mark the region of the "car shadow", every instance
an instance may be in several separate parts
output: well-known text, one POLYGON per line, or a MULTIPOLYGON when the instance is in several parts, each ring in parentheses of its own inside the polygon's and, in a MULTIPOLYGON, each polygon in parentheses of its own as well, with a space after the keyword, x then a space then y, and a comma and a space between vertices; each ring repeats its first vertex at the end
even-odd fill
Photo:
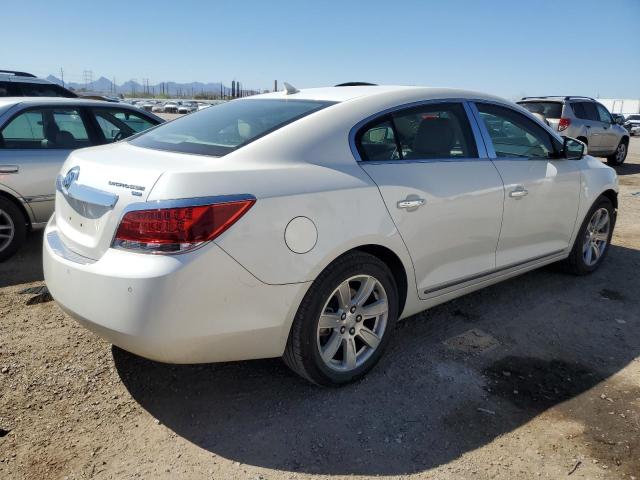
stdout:
POLYGON ((616 171, 619 176, 633 175, 640 173, 640 164, 636 163, 624 163, 619 166, 613 167, 616 171))
MULTIPOLYGON (((576 397, 622 369, 640 354, 640 326, 632 319, 640 301, 640 286, 636 279, 640 261, 640 251, 613 245, 606 263, 594 274, 580 278, 564 274, 553 268, 541 269, 447 303, 399 323, 390 347, 377 367, 360 382, 336 390, 312 386, 289 371, 279 359, 189 366, 168 365, 143 359, 113 347, 113 355, 119 376, 135 400, 155 418, 179 435, 202 448, 233 461, 256 466, 295 472, 344 475, 398 475, 419 472, 442 465, 515 429, 546 410, 576 397), (474 354, 449 348, 443 341, 469 331, 489 333, 499 344, 491 350, 474 354)), ((574 420, 589 424, 592 420, 584 408, 572 409, 574 420)))
POLYGON ((44 279, 42 267, 42 244, 43 236, 42 231, 35 231, 28 236, 25 245, 12 257, 0 263, 0 288, 39 281, 44 279))

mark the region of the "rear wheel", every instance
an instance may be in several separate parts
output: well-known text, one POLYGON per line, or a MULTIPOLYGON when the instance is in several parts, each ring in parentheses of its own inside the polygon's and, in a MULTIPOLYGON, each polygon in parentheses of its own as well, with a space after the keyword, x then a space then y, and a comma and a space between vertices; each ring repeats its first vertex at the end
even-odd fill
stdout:
POLYGON ((607 163, 612 166, 618 166, 623 164, 626 159, 628 151, 628 140, 622 139, 619 144, 615 152, 611 155, 607 157, 607 163))
POLYGON ((302 301, 294 320, 283 359, 288 366, 305 378, 319 385, 340 385, 354 381, 362 377, 377 363, 392 335, 398 313, 398 294, 394 278, 388 267, 376 257, 363 252, 352 252, 341 257, 324 270, 314 282, 302 301))
POLYGON ((569 271, 577 275, 584 275, 590 273, 598 268, 607 254, 615 222, 615 211, 612 203, 607 197, 599 197, 590 210, 585 219, 576 238, 572 251, 566 261, 566 265, 569 271))
POLYGON ((26 220, 19 208, 8 199, 0 197, 0 262, 10 257, 21 247, 25 240, 27 231, 26 220))

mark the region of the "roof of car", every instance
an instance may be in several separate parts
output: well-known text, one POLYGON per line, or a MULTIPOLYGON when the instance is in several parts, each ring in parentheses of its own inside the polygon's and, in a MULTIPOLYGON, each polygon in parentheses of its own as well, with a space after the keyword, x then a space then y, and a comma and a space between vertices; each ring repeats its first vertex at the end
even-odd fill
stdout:
POLYGON ((250 97, 246 99, 257 98, 298 99, 341 102, 364 97, 385 97, 397 95, 406 96, 414 95, 424 100, 446 98, 472 98, 504 101, 504 99, 481 93, 465 90, 446 88, 390 85, 374 85, 370 86, 343 86, 301 89, 296 93, 288 94, 284 90, 250 97))

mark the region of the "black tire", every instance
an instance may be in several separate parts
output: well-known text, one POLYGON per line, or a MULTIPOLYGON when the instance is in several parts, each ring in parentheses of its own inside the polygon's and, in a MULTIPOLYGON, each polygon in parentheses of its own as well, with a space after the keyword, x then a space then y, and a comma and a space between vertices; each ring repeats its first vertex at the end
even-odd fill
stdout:
POLYGON ((284 362, 294 371, 311 382, 322 386, 337 386, 356 381, 372 369, 382 355, 392 336, 398 316, 398 291, 394 277, 389 268, 375 256, 363 252, 355 251, 339 257, 323 271, 313 283, 300 304, 291 329, 283 358, 284 362), (387 296, 388 310, 385 327, 377 347, 362 364, 349 371, 337 371, 329 367, 322 359, 318 342, 318 324, 323 308, 337 287, 346 280, 357 275, 368 275, 380 282, 387 296))
POLYGON ((629 141, 627 138, 623 138, 618 145, 615 152, 611 155, 606 157, 607 159, 607 164, 611 166, 618 166, 622 165, 625 161, 628 153, 628 147, 629 141), (620 156, 620 150, 624 148, 624 152, 620 156))
POLYGON ((586 275, 596 270, 603 262, 608 252, 611 241, 612 234, 615 227, 616 213, 612 202, 606 197, 600 196, 595 202, 587 214, 576 237, 572 250, 568 258, 564 261, 565 270, 575 275, 586 275), (601 208, 606 208, 608 212, 610 220, 610 227, 606 245, 603 252, 594 265, 588 265, 585 261, 583 251, 584 241, 586 237, 589 224, 595 212, 601 208))
MULTIPOLYGON (((13 227, 13 237, 6 246, 4 243, 6 239, 0 237, 0 262, 5 260, 12 256, 24 244, 27 233, 27 221, 20 209, 12 202, 4 197, 0 197, 0 225, 7 226, 6 218, 8 217, 10 225, 13 227)), ((6 232, 6 229, 1 229, 0 233, 6 232)))

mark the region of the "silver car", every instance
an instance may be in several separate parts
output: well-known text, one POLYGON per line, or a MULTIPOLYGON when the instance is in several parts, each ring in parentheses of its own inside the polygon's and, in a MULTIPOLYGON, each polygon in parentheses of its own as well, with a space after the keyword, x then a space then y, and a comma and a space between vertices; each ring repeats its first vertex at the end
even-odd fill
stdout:
POLYGON ((56 176, 70 152, 76 149, 115 142, 163 122, 161 118, 127 104, 64 98, 51 98, 5 97, 0 99, 0 261, 9 257, 20 247, 29 231, 43 227, 53 212, 56 176))
POLYGON ((542 97, 525 97, 518 103, 532 113, 543 115, 551 127, 558 131, 560 135, 577 139, 586 144, 590 155, 607 158, 607 164, 614 166, 621 165, 626 159, 629 143, 629 132, 622 126, 623 120, 614 120, 607 108, 592 98, 576 96, 546 96, 542 97))

